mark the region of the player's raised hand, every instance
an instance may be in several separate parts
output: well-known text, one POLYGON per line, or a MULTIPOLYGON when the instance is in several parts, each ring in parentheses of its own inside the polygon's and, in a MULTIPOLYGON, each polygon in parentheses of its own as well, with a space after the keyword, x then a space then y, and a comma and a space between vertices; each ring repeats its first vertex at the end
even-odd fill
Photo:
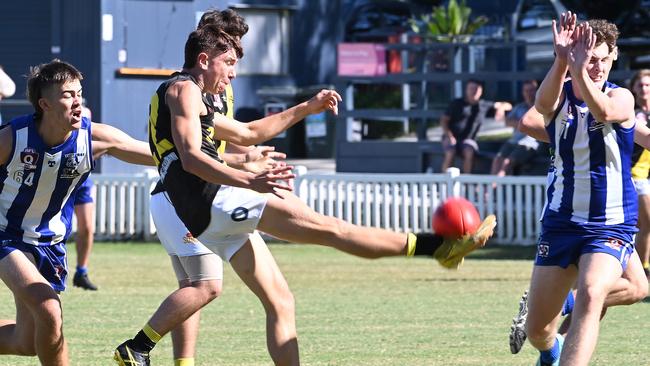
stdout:
POLYGON ((571 70, 572 74, 576 73, 576 75, 587 67, 592 57, 596 42, 596 36, 588 23, 583 23, 575 29, 574 43, 569 53, 568 61, 570 70, 571 70))
POLYGON ((287 182, 295 178, 295 174, 291 173, 293 167, 282 164, 279 165, 269 170, 264 171, 255 175, 255 176, 250 182, 250 189, 254 190, 261 193, 272 193, 282 197, 276 193, 278 189, 291 191, 292 187, 287 182))
POLYGON ((569 12, 561 14, 560 18, 559 31, 555 20, 552 21, 552 25, 554 48, 557 57, 563 60, 567 60, 568 54, 574 41, 574 34, 577 24, 577 17, 575 13, 569 12))
POLYGON ((312 114, 319 113, 326 110, 331 110, 336 116, 338 113, 338 102, 342 101, 341 97, 335 90, 327 89, 322 89, 318 94, 313 97, 308 101, 308 105, 312 114))

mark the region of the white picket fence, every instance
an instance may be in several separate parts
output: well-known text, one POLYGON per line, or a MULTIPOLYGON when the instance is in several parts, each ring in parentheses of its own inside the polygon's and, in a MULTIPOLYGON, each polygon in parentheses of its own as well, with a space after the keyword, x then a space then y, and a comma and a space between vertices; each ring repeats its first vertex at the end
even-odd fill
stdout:
MULTIPOLYGON (((539 219, 545 200, 545 177, 498 177, 483 175, 460 175, 455 169, 445 174, 361 174, 351 173, 321 174, 305 173, 298 176, 295 182, 295 193, 317 212, 337 217, 355 224, 385 228, 394 230, 419 232, 431 230, 431 214, 440 203, 450 196, 465 197, 476 205, 481 216, 493 213, 497 216, 498 225, 494 241, 502 244, 529 245, 534 243, 540 231, 539 219)), ((155 239, 155 230, 149 212, 149 193, 157 180, 155 175, 128 176, 124 175, 99 175, 92 175, 97 188, 96 223, 96 238, 100 240, 155 239)))

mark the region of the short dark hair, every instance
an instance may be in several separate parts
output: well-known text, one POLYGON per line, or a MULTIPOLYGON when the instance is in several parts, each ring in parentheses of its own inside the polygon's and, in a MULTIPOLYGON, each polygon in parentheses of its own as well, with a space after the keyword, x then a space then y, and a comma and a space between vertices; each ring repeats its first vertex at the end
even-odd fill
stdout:
POLYGON ((216 56, 226 52, 231 49, 235 49, 238 58, 243 58, 243 51, 240 40, 228 34, 215 25, 208 24, 191 33, 185 45, 185 55, 184 68, 191 68, 195 66, 197 57, 202 51, 212 56, 216 56))
POLYGON ((231 36, 241 38, 247 33, 249 28, 244 19, 238 13, 231 9, 228 9, 220 11, 216 9, 210 9, 203 14, 198 24, 197 29, 204 27, 206 25, 211 24, 215 25, 231 36))
POLYGON ((615 49, 617 40, 619 35, 620 34, 616 25, 605 20, 601 19, 595 19, 587 21, 592 29, 593 32, 596 36, 596 47, 603 43, 607 44, 610 53, 615 49))
POLYGON ((35 66, 30 68, 30 72, 27 81, 27 97, 34 108, 37 118, 41 117, 43 112, 38 103, 39 100, 42 96, 43 90, 51 86, 64 84, 66 82, 83 79, 81 72, 72 65, 58 59, 53 59, 51 62, 35 66))

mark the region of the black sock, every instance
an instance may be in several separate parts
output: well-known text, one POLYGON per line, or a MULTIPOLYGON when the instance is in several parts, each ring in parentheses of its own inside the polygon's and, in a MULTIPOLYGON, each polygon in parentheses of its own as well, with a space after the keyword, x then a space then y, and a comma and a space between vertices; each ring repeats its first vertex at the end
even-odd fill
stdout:
POLYGON ((442 236, 436 234, 426 233, 416 234, 416 243, 414 255, 417 256, 432 256, 435 251, 441 246, 444 240, 442 236))
POLYGON ((140 330, 134 338, 129 342, 129 346, 134 350, 138 352, 150 352, 154 347, 157 344, 149 338, 144 332, 143 330, 140 330))

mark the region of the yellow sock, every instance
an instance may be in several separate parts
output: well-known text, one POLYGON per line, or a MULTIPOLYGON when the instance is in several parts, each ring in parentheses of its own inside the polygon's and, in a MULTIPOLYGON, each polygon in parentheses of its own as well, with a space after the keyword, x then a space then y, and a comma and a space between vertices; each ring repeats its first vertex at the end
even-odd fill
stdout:
POLYGON ((175 358, 174 365, 177 366, 193 366, 195 365, 194 360, 194 358, 177 358, 176 360, 175 358))
POLYGON ((644 262, 643 263, 643 268, 646 269, 650 268, 650 262, 646 261, 644 262))
POLYGON ((160 341, 161 337, 153 328, 151 328, 149 324, 146 324, 142 329, 145 334, 149 339, 155 343, 157 343, 160 341))
POLYGON ((416 242, 417 238, 415 234, 411 233, 407 233, 407 257, 411 257, 414 255, 416 246, 416 242))

